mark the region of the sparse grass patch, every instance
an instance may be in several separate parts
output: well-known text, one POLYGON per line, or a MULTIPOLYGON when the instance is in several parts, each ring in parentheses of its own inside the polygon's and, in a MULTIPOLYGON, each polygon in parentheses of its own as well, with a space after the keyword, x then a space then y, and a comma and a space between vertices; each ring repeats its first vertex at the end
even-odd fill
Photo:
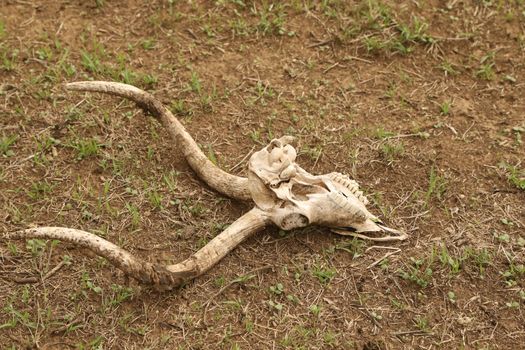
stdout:
POLYGON ((426 43, 424 44, 432 43, 435 41, 427 32, 429 25, 421 18, 413 16, 410 24, 406 24, 402 23, 398 26, 401 34, 401 38, 403 42, 408 41, 426 43))
POLYGON ((414 318, 414 322, 417 328, 423 332, 429 332, 429 322, 427 318, 419 315, 414 318))
POLYGON ((441 200, 446 190, 447 182, 444 176, 439 175, 434 166, 433 166, 430 171, 428 188, 425 197, 425 201, 428 207, 430 200, 434 197, 441 200))
POLYGON ((277 283, 276 285, 272 286, 270 286, 269 291, 274 294, 276 295, 280 295, 283 294, 284 290, 284 287, 282 283, 277 283))
POLYGON ((153 207, 154 208, 159 210, 163 208, 163 197, 157 190, 153 189, 154 190, 149 191, 147 195, 148 199, 150 203, 153 207))
POLYGON ((251 100, 251 104, 255 104, 257 102, 264 106, 268 104, 268 100, 272 99, 275 95, 275 92, 271 86, 267 84, 260 81, 257 81, 257 82, 253 90, 255 97, 251 100))
POLYGON ((495 54, 494 52, 490 52, 481 58, 479 67, 477 71, 476 72, 476 76, 481 79, 483 80, 490 81, 494 79, 495 78, 495 74, 494 69, 495 63, 494 58, 495 60, 495 54))
POLYGON ((324 285, 328 284, 335 276, 337 272, 336 270, 331 268, 323 267, 317 265, 313 267, 312 272, 313 276, 316 277, 321 284, 324 285))
POLYGON ((454 291, 450 291, 447 293, 447 297, 449 301, 453 304, 456 304, 457 300, 457 297, 454 291))
POLYGON ((412 17, 410 22, 406 23, 398 19, 394 18, 395 11, 381 1, 362 2, 361 9, 355 19, 355 24, 343 28, 343 38, 351 38, 361 31, 369 34, 363 36, 362 41, 368 53, 376 53, 385 52, 398 53, 406 55, 414 51, 413 44, 431 44, 435 43, 435 39, 430 35, 427 32, 429 26, 423 17, 412 17))
POLYGON ((137 229, 140 225, 141 221, 141 215, 139 209, 134 205, 130 203, 126 203, 126 208, 128 211, 131 217, 131 226, 133 229, 137 229))
POLYGON ((15 154, 13 150, 9 148, 11 148, 17 140, 18 139, 18 135, 3 135, 0 139, 0 155, 4 157, 10 157, 14 155, 15 154))
POLYGON ((38 49, 36 51, 37 58, 44 61, 48 61, 52 59, 53 55, 53 54, 52 50, 49 47, 45 46, 38 49))
POLYGON ((189 84, 189 90, 196 93, 200 95, 201 93, 202 88, 202 84, 197 72, 193 71, 191 72, 191 76, 189 84))
POLYGON ((407 268, 398 270, 399 276, 404 279, 414 283, 420 287, 425 288, 432 282, 433 278, 433 271, 431 267, 434 261, 433 258, 433 254, 428 258, 410 258, 411 264, 405 267, 407 268))
POLYGON ((452 76, 458 75, 459 73, 455 65, 450 62, 446 60, 444 60, 439 66, 440 69, 444 72, 445 76, 451 75, 452 76))
POLYGON ((15 50, 11 51, 7 49, 4 49, 0 44, 0 69, 9 72, 15 70, 15 59, 17 58, 18 54, 18 50, 15 50))
POLYGON ((177 188, 177 178, 179 177, 180 173, 177 171, 171 171, 167 174, 163 175, 162 179, 167 188, 170 192, 175 192, 177 188))
POLYGON ((54 186, 49 183, 45 180, 42 181, 34 182, 31 185, 30 189, 26 192, 29 197, 34 200, 40 199, 44 199, 46 196, 52 192, 54 186))
POLYGON ((3 312, 11 318, 5 323, 0 325, 0 330, 5 329, 15 328, 19 324, 31 331, 37 330, 38 326, 37 321, 33 321, 32 316, 30 312, 25 310, 16 310, 12 303, 8 303, 3 309, 3 312))
POLYGON ((134 294, 134 290, 130 287, 126 287, 116 284, 111 284, 111 292, 105 297, 103 302, 104 306, 104 309, 109 308, 113 308, 132 298, 134 294))
POLYGON ((323 150, 322 146, 318 145, 316 146, 312 146, 306 145, 301 149, 301 153, 307 155, 312 161, 316 161, 321 157, 323 150))
POLYGON ((152 74, 144 74, 142 78, 143 82, 146 86, 150 87, 158 83, 158 77, 152 74))
POLYGON ((81 60, 82 66, 90 72, 95 73, 101 73, 103 70, 103 66, 100 61, 100 58, 95 54, 91 53, 87 51, 81 51, 81 60))
POLYGON ((512 287, 516 286, 521 279, 525 276, 525 264, 517 263, 513 260, 511 258, 508 262, 508 268, 504 271, 499 273, 503 276, 505 282, 508 287, 512 287))
POLYGON ((150 38, 143 40, 141 43, 142 48, 145 50, 152 50, 154 49, 156 45, 156 41, 154 39, 150 38))
POLYGON ((41 256, 45 250, 46 246, 46 242, 45 240, 35 239, 28 239, 26 243, 26 250, 30 252, 33 257, 41 256))
POLYGON ((99 143, 99 141, 93 138, 87 138, 85 139, 78 139, 73 141, 68 145, 72 148, 76 150, 77 154, 77 160, 82 160, 89 157, 97 156, 103 144, 99 143))
POLYGON ((59 145, 61 142, 53 137, 47 136, 41 135, 43 136, 36 137, 36 151, 34 154, 33 161, 35 165, 45 166, 49 163, 48 156, 49 151, 53 152, 53 151, 57 152, 55 146, 59 145))
POLYGON ((515 141, 518 146, 520 146, 523 144, 522 135, 524 132, 525 134, 525 127, 520 126, 516 126, 511 129, 512 132, 515 136, 515 141))
POLYGON ((319 317, 320 311, 321 313, 321 308, 320 306, 316 304, 313 304, 309 306, 309 310, 315 317, 319 317))
POLYGON ((201 202, 196 202, 188 199, 183 202, 182 208, 187 211, 193 216, 198 217, 200 217, 205 214, 208 210, 201 202))
POLYGON ((235 35, 242 36, 248 36, 251 32, 249 27, 245 20, 241 18, 236 18, 228 22, 233 34, 235 35))
POLYGON ((375 53, 380 52, 383 48, 387 47, 387 43, 377 37, 373 36, 369 36, 371 37, 366 37, 362 40, 368 53, 375 53))
POLYGON ((120 81, 126 84, 128 84, 133 85, 136 81, 138 77, 138 74, 131 70, 127 68, 122 68, 124 69, 121 69, 118 75, 120 81))
POLYGON ((190 116, 193 114, 192 110, 188 107, 186 105, 184 101, 185 100, 180 99, 179 100, 175 100, 171 102, 170 110, 175 114, 179 116, 183 116, 185 117, 190 116))
POLYGON ((446 116, 448 116, 450 112, 451 104, 452 103, 448 100, 446 100, 439 106, 441 115, 446 116))
POLYGON ((463 260, 473 262, 477 269, 481 278, 483 278, 485 270, 490 264, 492 260, 492 256, 488 249, 484 248, 478 249, 470 247, 465 247, 463 254, 463 260))
POLYGON ((352 255, 353 260, 354 259, 360 257, 363 253, 364 249, 366 246, 366 242, 360 239, 354 238, 352 238, 336 245, 335 248, 337 250, 342 250, 347 252, 352 255))
POLYGON ((374 137, 381 140, 386 139, 395 135, 395 133, 391 131, 386 130, 382 127, 378 127, 373 133, 373 137, 374 137))
POLYGON ((507 171, 507 178, 510 183, 517 188, 521 190, 525 190, 525 170, 521 169, 516 166, 510 165, 505 163, 501 163, 499 166, 507 171))
POLYGON ((284 306, 282 303, 276 302, 272 300, 268 300, 267 303, 268 307, 269 305, 270 310, 278 313, 282 311, 284 306))
POLYGON ((85 290, 83 292, 84 296, 87 297, 87 292, 85 291, 90 291, 95 293, 96 294, 101 294, 103 290, 101 287, 96 285, 90 277, 88 273, 84 272, 81 277, 81 281, 82 281, 83 287, 85 290))
POLYGON ((381 153, 384 159, 388 161, 388 163, 392 163, 398 158, 404 154, 405 150, 403 142, 399 141, 389 141, 391 140, 387 141, 381 145, 381 153))
POLYGON ((439 261, 441 262, 442 266, 447 267, 449 268, 451 273, 453 274, 457 274, 460 272, 462 264, 462 260, 461 258, 457 258, 451 255, 445 245, 443 245, 440 250, 438 254, 439 261))
POLYGON ((5 23, 1 18, 0 21, 0 40, 4 39, 6 35, 6 28, 5 23))
POLYGON ((257 25, 257 31, 262 34, 265 35, 275 34, 282 35, 286 34, 290 36, 296 34, 292 31, 288 31, 285 29, 286 15, 284 11, 284 7, 278 3, 275 7, 272 3, 272 5, 268 7, 263 7, 259 12, 259 21, 257 25))

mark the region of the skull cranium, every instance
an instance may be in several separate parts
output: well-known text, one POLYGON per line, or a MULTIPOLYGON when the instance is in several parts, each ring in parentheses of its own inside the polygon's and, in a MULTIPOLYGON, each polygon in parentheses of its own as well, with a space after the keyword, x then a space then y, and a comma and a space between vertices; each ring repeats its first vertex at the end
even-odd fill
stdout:
POLYGON ((331 173, 324 175, 312 175, 303 169, 295 163, 297 152, 291 144, 293 138, 286 136, 279 139, 272 140, 270 144, 261 150, 253 154, 249 162, 249 187, 253 200, 259 208, 267 212, 272 221, 283 230, 288 230, 309 225, 319 225, 327 227, 340 234, 385 231, 398 233, 398 231, 386 228, 379 223, 379 219, 368 211, 366 207, 368 201, 359 188, 357 182, 340 173, 331 173))

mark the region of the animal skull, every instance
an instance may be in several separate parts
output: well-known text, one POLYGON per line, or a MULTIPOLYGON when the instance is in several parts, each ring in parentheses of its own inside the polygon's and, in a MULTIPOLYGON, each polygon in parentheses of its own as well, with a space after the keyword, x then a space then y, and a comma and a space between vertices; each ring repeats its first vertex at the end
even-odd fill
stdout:
POLYGON ((253 154, 249 162, 248 186, 253 200, 258 208, 266 212, 275 225, 284 230, 289 230, 310 225, 318 225, 331 228, 334 232, 346 235, 356 232, 372 232, 385 231, 398 233, 397 231, 386 228, 378 223, 379 219, 368 211, 366 207, 368 201, 355 181, 340 173, 332 173, 317 176, 309 173, 295 163, 297 152, 291 144, 293 137, 285 136, 279 139, 272 140, 270 144, 261 150, 253 154))
POLYGON ((220 169, 205 156, 197 144, 171 112, 150 94, 133 86, 119 83, 96 81, 69 83, 65 87, 70 90, 100 92, 130 99, 159 118, 182 151, 189 164, 199 177, 212 188, 231 198, 242 200, 253 200, 256 205, 189 258, 179 263, 170 265, 149 263, 110 242, 89 232, 63 227, 40 227, 2 234, 5 239, 27 239, 31 238, 63 240, 88 249, 105 258, 127 274, 144 283, 150 283, 160 288, 172 288, 204 273, 245 239, 272 223, 285 230, 314 225, 324 226, 339 234, 379 241, 403 240, 407 238, 404 233, 382 226, 379 220, 366 209, 367 199, 359 189, 358 183, 339 173, 331 173, 324 175, 312 175, 296 164, 297 152, 291 144, 294 138, 287 136, 272 140, 270 144, 252 155, 249 163, 248 178, 232 175, 220 169), (380 232, 391 232, 393 236, 379 237, 365 235, 360 232, 380 232))

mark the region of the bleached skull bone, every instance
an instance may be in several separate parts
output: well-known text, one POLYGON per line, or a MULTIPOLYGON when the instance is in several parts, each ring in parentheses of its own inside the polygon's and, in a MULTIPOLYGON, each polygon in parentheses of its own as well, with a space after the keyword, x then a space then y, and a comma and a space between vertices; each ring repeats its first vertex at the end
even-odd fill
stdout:
MULTIPOLYGON (((337 229, 351 228, 354 232, 370 232, 381 231, 381 227, 376 224, 377 218, 367 210, 366 205, 368 201, 355 181, 340 173, 332 173, 324 175, 313 175, 304 170, 295 162, 297 154, 296 150, 291 144, 293 137, 285 136, 279 139, 272 140, 270 144, 252 155, 249 162, 249 188, 252 198, 257 206, 266 212, 274 223, 283 230, 288 230, 309 225, 319 225, 337 229)), ((344 234, 345 230, 336 230, 337 233, 344 234)))

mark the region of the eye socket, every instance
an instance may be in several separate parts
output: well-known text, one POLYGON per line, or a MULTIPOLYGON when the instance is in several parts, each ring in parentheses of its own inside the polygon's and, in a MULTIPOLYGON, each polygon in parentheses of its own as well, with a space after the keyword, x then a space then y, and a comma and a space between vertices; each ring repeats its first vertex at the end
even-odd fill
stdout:
POLYGON ((267 147, 268 147, 268 151, 272 151, 275 147, 281 148, 282 146, 281 142, 277 139, 273 139, 267 147))
POLYGON ((277 181, 279 182, 273 182, 269 184, 269 187, 272 188, 277 188, 283 183, 288 183, 289 181, 289 179, 285 179, 287 180, 277 181))

